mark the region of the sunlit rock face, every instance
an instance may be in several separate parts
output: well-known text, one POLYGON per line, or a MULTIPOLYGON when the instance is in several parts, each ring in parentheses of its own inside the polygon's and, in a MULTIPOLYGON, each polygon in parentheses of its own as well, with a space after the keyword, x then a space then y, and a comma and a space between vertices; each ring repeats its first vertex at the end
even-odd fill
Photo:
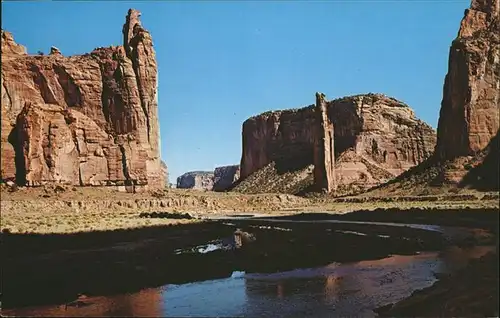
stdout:
POLYGON ((449 54, 448 72, 445 79, 442 102, 437 133, 437 140, 436 155, 443 160, 451 159, 461 156, 473 155, 484 149, 498 132, 499 128, 500 102, 500 11, 499 0, 473 0, 469 9, 465 11, 457 37, 452 43, 449 54))
POLYGON ((214 185, 214 173, 207 171, 191 171, 193 172, 188 172, 182 175, 177 178, 177 188, 187 189, 204 190, 212 190, 214 185))
MULTIPOLYGON (((328 119, 333 125, 333 143, 334 153, 331 162, 335 162, 335 183, 339 186, 354 184, 366 188, 385 182, 423 161, 432 155, 436 142, 436 135, 432 127, 418 119, 412 109, 404 103, 393 98, 380 94, 363 94, 326 101, 326 111, 328 119)), ((267 112, 250 118, 243 123, 242 140, 243 145, 240 181, 272 162, 276 163, 277 170, 282 171, 300 170, 314 163, 315 127, 319 125, 314 104, 305 108, 267 112)))
POLYGON ((24 47, 15 43, 11 34, 2 29, 2 65, 1 88, 2 108, 1 179, 14 180, 23 185, 38 185, 48 183, 61 183, 84 186, 127 185, 154 187, 165 187, 165 167, 162 170, 159 149, 159 133, 157 95, 157 64, 151 36, 141 25, 139 11, 130 9, 123 27, 123 45, 96 49, 88 54, 65 57, 59 49, 52 47, 49 55, 28 55, 24 47))

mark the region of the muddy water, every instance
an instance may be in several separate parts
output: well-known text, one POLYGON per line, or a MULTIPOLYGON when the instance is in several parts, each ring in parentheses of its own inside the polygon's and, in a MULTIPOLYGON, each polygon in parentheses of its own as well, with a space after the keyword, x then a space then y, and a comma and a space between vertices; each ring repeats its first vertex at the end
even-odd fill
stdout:
POLYGON ((408 256, 393 256, 379 260, 340 264, 334 263, 323 267, 302 269, 272 274, 248 274, 237 272, 227 278, 177 285, 167 285, 154 289, 148 289, 137 293, 105 297, 92 297, 83 299, 80 307, 49 306, 45 307, 15 309, 2 312, 7 315, 32 316, 162 316, 235 317, 239 316, 252 317, 270 316, 277 317, 291 316, 304 317, 310 316, 319 317, 345 316, 374 317, 373 309, 399 300, 408 296, 415 290, 429 286, 436 281, 433 273, 447 273, 452 272, 466 265, 469 260, 483 255, 494 248, 480 246, 462 249, 454 247, 440 253, 432 252, 408 256))

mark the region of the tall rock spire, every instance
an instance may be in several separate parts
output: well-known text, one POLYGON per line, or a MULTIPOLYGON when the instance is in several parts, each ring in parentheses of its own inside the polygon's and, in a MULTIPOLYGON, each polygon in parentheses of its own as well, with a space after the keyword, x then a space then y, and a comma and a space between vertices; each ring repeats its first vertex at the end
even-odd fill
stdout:
POLYGON ((335 173, 334 164, 335 166, 334 151, 334 129, 333 124, 328 117, 325 95, 317 92, 316 95, 316 107, 315 105, 316 118, 314 138, 314 152, 313 156, 314 160, 314 182, 317 190, 329 193, 335 190, 336 186, 335 173))

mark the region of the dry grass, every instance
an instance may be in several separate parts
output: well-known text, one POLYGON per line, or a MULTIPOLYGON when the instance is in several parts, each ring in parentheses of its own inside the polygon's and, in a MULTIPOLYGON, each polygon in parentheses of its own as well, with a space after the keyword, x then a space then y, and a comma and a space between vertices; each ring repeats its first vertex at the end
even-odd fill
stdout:
POLYGON ((1 229, 15 233, 68 233, 127 229, 193 222, 200 222, 198 220, 155 218, 139 218, 141 212, 186 212, 200 216, 212 213, 253 213, 292 214, 298 212, 320 212, 343 213, 361 210, 373 210, 379 208, 397 208, 402 210, 412 208, 454 209, 471 208, 499 208, 498 193, 490 193, 491 199, 484 200, 479 196, 465 200, 450 195, 441 197, 435 200, 411 201, 406 200, 389 202, 381 202, 379 198, 354 197, 350 202, 338 202, 347 199, 337 199, 325 196, 305 198, 282 194, 251 194, 210 192, 178 189, 143 193, 122 193, 104 188, 67 188, 61 192, 54 192, 54 188, 21 188, 13 193, 3 188, 1 194, 1 229))
POLYGON ((139 218, 140 212, 188 212, 192 214, 202 214, 219 212, 232 213, 238 213, 251 211, 270 212, 294 207, 299 210, 301 206, 306 206, 309 200, 289 195, 266 194, 246 195, 234 193, 222 193, 191 190, 171 189, 160 191, 140 193, 122 193, 106 188, 76 188, 68 187, 63 190, 57 190, 53 187, 27 188, 20 188, 16 191, 10 192, 7 187, 3 187, 1 194, 1 229, 15 233, 67 233, 126 229, 191 222, 196 220, 187 220, 156 218, 139 218))
POLYGON ((63 213, 54 213, 39 211, 32 211, 14 212, 2 210, 2 231, 8 231, 12 233, 71 233, 82 232, 103 231, 121 229, 131 229, 154 226, 183 224, 193 222, 200 222, 199 220, 154 218, 140 218, 139 213, 132 211, 128 212, 114 213, 109 211, 95 212, 63 213))
POLYGON ((305 212, 322 212, 345 213, 362 210, 389 209, 397 208, 403 210, 414 208, 429 208, 438 210, 445 209, 463 209, 467 208, 474 209, 499 208, 499 203, 497 199, 493 200, 445 200, 441 201, 410 201, 388 202, 375 201, 361 202, 336 202, 332 200, 325 200, 321 202, 315 202, 305 209, 305 212))

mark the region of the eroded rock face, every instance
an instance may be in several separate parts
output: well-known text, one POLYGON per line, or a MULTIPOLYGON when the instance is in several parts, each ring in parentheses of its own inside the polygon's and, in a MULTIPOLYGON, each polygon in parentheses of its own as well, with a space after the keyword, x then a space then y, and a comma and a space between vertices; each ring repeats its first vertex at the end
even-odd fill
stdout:
POLYGON ((233 165, 227 166, 217 167, 214 171, 214 182, 213 191, 223 191, 227 189, 232 185, 239 179, 240 173, 240 165, 233 165))
POLYGON ((192 172, 188 172, 182 175, 177 178, 177 188, 191 189, 202 190, 212 190, 214 185, 214 173, 209 171, 194 171, 192 172))
POLYGON ((124 40, 123 46, 96 49, 90 53, 78 56, 64 57, 56 47, 51 48, 51 54, 46 56, 27 55, 24 48, 14 42, 11 34, 2 30, 2 144, 1 178, 5 180, 17 180, 19 184, 37 185, 54 182, 85 186, 92 185, 136 185, 152 187, 164 187, 166 168, 162 169, 159 151, 159 135, 157 109, 157 66, 151 35, 140 24, 138 11, 130 9, 123 28, 124 40))
POLYGON ((440 160, 453 159, 460 156, 474 155, 486 147, 499 130, 500 98, 500 9, 499 0, 473 0, 470 9, 467 9, 461 23, 457 38, 453 41, 450 49, 449 58, 448 74, 446 75, 438 127, 436 154, 440 160))
MULTIPOLYGON (((367 187, 384 182, 423 161, 431 155, 435 147, 436 137, 434 130, 428 125, 417 119, 413 111, 405 104, 395 99, 379 94, 368 94, 347 97, 327 102, 328 119, 334 124, 334 154, 336 165, 341 165, 335 172, 338 186, 355 182, 364 184, 366 176, 363 169, 373 170, 382 178, 365 183, 367 187), (360 164, 349 166, 341 158, 355 157, 360 164), (350 156, 341 156, 348 151, 350 156)), ((247 119, 243 125, 243 150, 241 162, 241 180, 272 162, 279 173, 302 169, 314 163, 314 128, 317 123, 313 105, 299 109, 269 112, 247 119)))

